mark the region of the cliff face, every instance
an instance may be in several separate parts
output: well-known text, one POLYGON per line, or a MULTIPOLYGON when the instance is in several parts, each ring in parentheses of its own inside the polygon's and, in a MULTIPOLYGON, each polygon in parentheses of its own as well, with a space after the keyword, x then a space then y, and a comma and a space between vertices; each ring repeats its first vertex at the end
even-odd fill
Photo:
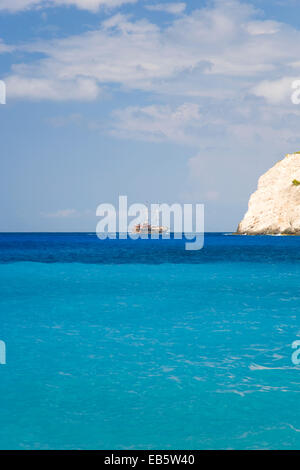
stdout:
POLYGON ((257 191, 252 194, 249 201, 248 210, 242 221, 238 226, 237 233, 253 235, 258 234, 295 234, 300 235, 300 153, 289 154, 281 161, 277 163, 263 175, 259 179, 257 191))

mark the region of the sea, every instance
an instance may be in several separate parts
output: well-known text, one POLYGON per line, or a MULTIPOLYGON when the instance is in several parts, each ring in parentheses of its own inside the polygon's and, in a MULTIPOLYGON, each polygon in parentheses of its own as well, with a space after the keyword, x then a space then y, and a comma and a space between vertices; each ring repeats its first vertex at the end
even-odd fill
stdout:
POLYGON ((0 449, 163 449, 300 449, 300 367, 295 360, 295 341, 300 340, 300 237, 240 236, 224 233, 206 233, 202 251, 185 251, 185 239, 115 239, 99 240, 94 233, 63 233, 5 234, 0 235, 0 339, 5 347, 5 364, 0 364, 0 449))

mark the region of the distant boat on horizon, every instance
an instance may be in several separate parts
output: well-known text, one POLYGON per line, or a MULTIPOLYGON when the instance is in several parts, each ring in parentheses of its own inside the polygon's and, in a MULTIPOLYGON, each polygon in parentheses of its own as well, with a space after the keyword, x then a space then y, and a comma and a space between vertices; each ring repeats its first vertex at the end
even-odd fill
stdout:
POLYGON ((141 234, 153 234, 151 233, 160 234, 167 233, 169 230, 169 228, 165 226, 153 225, 152 225, 148 223, 150 222, 146 221, 145 222, 141 224, 137 224, 132 231, 132 233, 141 234))

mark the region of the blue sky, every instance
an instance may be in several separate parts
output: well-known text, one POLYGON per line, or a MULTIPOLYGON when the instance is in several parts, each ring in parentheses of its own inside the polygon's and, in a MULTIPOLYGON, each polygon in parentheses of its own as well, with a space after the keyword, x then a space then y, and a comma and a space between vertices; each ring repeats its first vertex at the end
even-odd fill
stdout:
POLYGON ((95 208, 102 202, 116 203, 119 194, 127 194, 130 202, 178 202, 205 203, 207 231, 233 231, 246 211, 249 195, 256 187, 258 177, 286 153, 300 150, 300 107, 291 103, 291 83, 300 77, 300 0, 239 2, 235 0, 174 2, 144 0, 0 0, 0 78, 7 84, 7 105, 0 105, 1 153, 0 192, 1 216, 0 231, 94 231, 97 223, 95 208))

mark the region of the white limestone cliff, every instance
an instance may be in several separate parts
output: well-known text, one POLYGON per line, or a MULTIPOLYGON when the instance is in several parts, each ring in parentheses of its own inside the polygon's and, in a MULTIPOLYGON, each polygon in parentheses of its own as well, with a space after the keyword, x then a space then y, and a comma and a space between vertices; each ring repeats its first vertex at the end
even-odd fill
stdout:
POLYGON ((294 153, 292 154, 287 154, 285 158, 277 163, 263 175, 259 178, 257 190, 251 196, 249 202, 248 210, 238 227, 237 233, 253 235, 260 234, 283 234, 300 235, 300 153, 294 153))

